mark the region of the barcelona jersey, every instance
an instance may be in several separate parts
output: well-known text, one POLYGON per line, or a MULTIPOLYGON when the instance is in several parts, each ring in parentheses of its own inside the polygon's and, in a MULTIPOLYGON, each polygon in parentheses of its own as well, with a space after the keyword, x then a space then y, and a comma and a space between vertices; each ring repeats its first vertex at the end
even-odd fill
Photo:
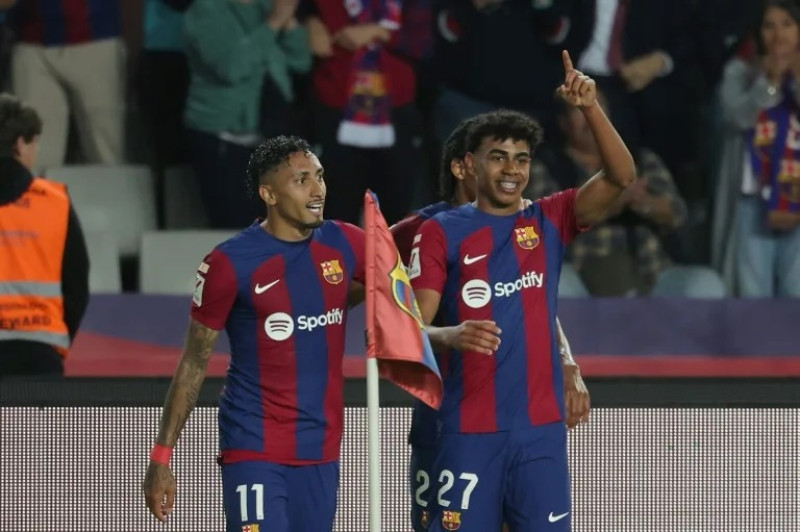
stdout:
POLYGON ((306 240, 297 242, 281 241, 270 235, 257 223, 217 247, 203 261, 198 270, 191 317, 209 328, 226 331, 230 341, 231 360, 219 410, 220 447, 223 464, 256 459, 290 465, 312 464, 338 460, 343 428, 343 361, 348 294, 352 280, 364 281, 364 235, 361 229, 341 222, 327 221, 306 240))
POLYGON ((422 224, 410 257, 409 272, 414 290, 429 289, 441 294, 440 312, 446 325, 456 325, 466 320, 494 320, 501 330, 501 344, 494 356, 454 350, 438 358, 445 385, 444 401, 439 412, 442 433, 489 433, 554 423, 564 420, 563 378, 555 328, 559 274, 566 246, 579 232, 574 210, 577 189, 572 189, 538 200, 520 212, 505 216, 487 214, 470 203, 439 214, 422 224))

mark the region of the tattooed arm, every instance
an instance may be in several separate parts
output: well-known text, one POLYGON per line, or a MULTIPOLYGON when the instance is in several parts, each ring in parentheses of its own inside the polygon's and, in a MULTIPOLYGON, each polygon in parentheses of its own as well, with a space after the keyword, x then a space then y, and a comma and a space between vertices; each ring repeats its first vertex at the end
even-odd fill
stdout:
MULTIPOLYGON (((204 379, 209 358, 221 331, 208 328, 194 319, 191 319, 182 355, 166 397, 159 428, 157 443, 170 448, 174 447, 187 420, 196 403, 204 379)), ((169 466, 151 461, 148 467, 143 486, 148 507, 155 517, 164 522, 173 509, 176 490, 176 482, 169 466)))
POLYGON ((205 375, 208 362, 221 330, 225 328, 238 295, 238 280, 235 268, 228 255, 219 246, 204 258, 197 270, 195 288, 192 300, 191 318, 182 355, 166 397, 161 417, 154 457, 149 463, 143 486, 147 506, 157 519, 164 522, 173 509, 176 490, 175 479, 169 467, 170 450, 174 447, 187 420, 196 403, 205 375))
POLYGON ((183 353, 181 359, 167 394, 162 413, 157 440, 158 444, 170 447, 174 447, 190 413, 195 406, 206 372, 207 365, 213 348, 217 341, 220 331, 210 329, 191 318, 183 353))

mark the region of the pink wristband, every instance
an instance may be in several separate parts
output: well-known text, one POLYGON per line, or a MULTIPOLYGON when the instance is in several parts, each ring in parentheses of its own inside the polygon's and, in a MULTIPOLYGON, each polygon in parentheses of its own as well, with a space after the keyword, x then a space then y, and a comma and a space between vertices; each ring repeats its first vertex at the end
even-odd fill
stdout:
POLYGON ((151 451, 150 456, 150 460, 156 463, 167 465, 169 465, 170 460, 173 453, 173 448, 167 447, 159 444, 155 444, 151 451))

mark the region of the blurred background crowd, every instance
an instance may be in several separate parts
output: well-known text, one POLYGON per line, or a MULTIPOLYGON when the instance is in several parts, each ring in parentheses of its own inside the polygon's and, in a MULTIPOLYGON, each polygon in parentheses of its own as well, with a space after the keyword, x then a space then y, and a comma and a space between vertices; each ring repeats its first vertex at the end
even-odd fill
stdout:
MULTIPOLYGON (((124 222, 112 239, 123 267, 120 289, 139 291, 142 271, 138 265, 143 232, 195 229, 235 230, 249 225, 261 210, 246 194, 245 169, 251 150, 266 137, 286 132, 309 138, 325 167, 328 189, 325 216, 359 224, 363 191, 367 186, 377 192, 389 224, 439 198, 440 145, 463 118, 501 107, 531 113, 545 128, 545 143, 536 155, 527 197, 534 198, 581 183, 599 169, 600 156, 581 114, 556 102, 553 92, 563 79, 561 50, 569 50, 577 68, 597 80, 602 103, 636 159, 640 180, 624 195, 614 219, 580 236, 571 247, 569 261, 576 275, 561 291, 566 296, 800 297, 800 6, 793 0, 14 0, 0 0, 3 11, 0 68, 2 87, 36 109, 44 122, 37 173, 68 183, 91 250, 96 236, 124 222), (75 175, 96 177, 83 193, 75 175)), ((189 264, 195 264, 207 249, 199 249, 189 264)))

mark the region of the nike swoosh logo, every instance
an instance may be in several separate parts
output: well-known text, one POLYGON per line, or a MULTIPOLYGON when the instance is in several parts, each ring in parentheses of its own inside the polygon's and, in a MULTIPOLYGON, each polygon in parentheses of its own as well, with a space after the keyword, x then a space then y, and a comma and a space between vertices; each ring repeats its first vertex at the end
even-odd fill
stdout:
POLYGON ((254 290, 257 295, 259 295, 263 293, 279 282, 279 280, 276 280, 263 286, 256 284, 254 290))
POLYGON ((564 514, 555 515, 551 512, 548 517, 549 522, 552 523, 556 522, 566 517, 569 513, 570 512, 562 513, 564 514))
POLYGON ((487 256, 486 254, 485 254, 474 257, 470 257, 469 255, 465 255, 463 262, 466 265, 470 265, 478 261, 479 261, 487 256))

